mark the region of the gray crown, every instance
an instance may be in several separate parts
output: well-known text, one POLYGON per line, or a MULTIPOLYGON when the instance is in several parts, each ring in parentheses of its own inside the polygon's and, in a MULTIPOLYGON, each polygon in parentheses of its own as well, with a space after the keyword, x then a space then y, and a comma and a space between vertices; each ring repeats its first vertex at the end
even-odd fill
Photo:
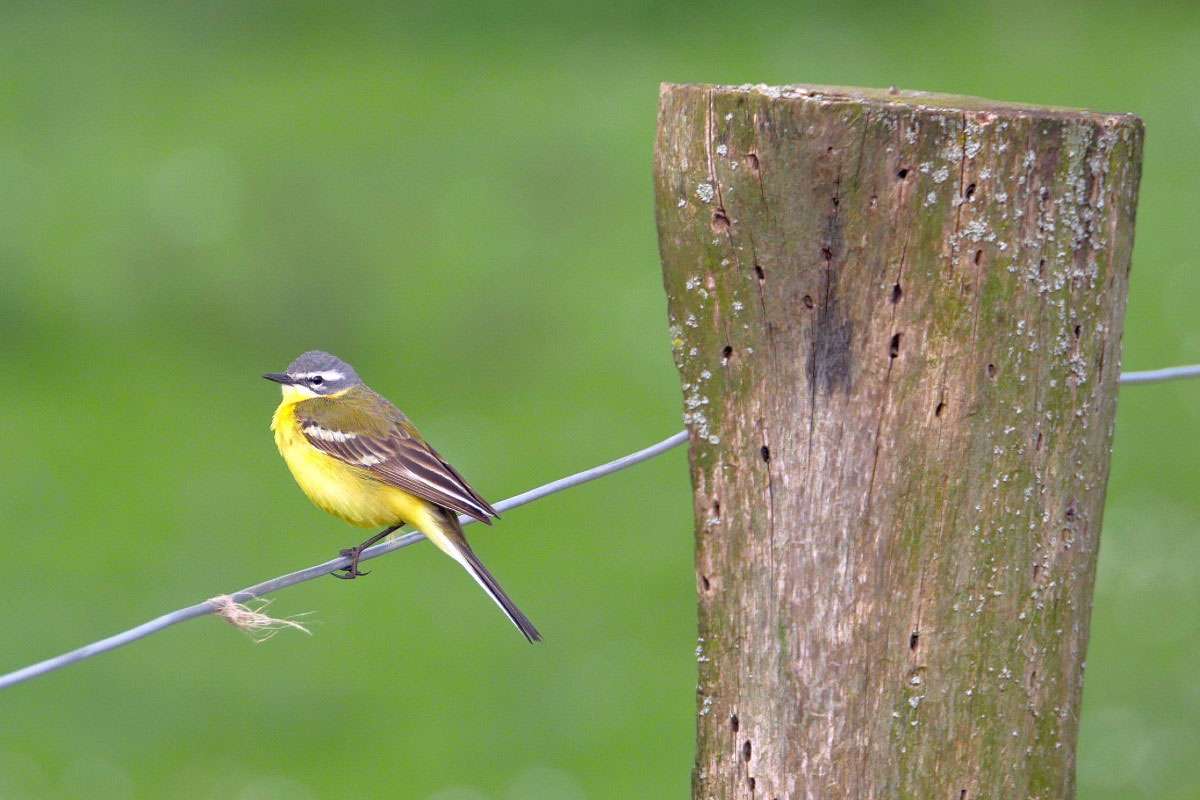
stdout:
POLYGON ((300 355, 287 367, 287 375, 297 383, 305 386, 319 394, 328 394, 361 384, 362 380, 351 365, 331 354, 323 351, 313 350, 300 355))

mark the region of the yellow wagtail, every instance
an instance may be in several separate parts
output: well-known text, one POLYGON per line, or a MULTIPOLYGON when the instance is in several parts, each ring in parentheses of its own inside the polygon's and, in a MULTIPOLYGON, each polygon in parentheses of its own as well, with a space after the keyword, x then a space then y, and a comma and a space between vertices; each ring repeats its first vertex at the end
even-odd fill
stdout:
POLYGON ((387 526, 358 546, 340 551, 352 561, 339 577, 349 579, 366 574, 357 568, 363 550, 407 523, 415 526, 435 545, 465 568, 530 642, 541 640, 538 630, 508 596, 470 548, 456 514, 462 513, 488 524, 499 515, 424 439, 402 411, 363 383, 353 367, 331 354, 310 350, 293 361, 284 373, 268 373, 262 377, 282 384, 282 400, 270 423, 279 450, 299 486, 316 506, 358 527, 387 526))

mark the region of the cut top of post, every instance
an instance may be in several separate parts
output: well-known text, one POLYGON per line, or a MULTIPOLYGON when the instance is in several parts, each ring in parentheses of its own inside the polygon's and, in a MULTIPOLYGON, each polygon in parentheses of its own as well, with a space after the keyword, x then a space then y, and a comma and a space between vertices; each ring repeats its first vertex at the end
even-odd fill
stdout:
POLYGON ((904 107, 919 110, 954 112, 990 112, 1007 116, 1081 120, 1110 125, 1132 125, 1142 129, 1142 121, 1136 114, 1122 112, 1101 112, 1077 108, 1035 105, 993 100, 971 96, 946 94, 894 88, 886 89, 798 84, 775 86, 762 84, 723 85, 661 83, 660 94, 687 88, 701 89, 723 94, 738 94, 756 95, 771 99, 800 100, 826 104, 851 103, 859 107, 892 108, 904 107))

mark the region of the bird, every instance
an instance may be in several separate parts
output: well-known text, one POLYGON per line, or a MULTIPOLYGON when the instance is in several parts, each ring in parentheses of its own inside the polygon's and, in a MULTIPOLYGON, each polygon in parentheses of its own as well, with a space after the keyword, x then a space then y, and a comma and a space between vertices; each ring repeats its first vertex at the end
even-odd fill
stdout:
POLYGON ((470 547, 457 517, 460 513, 490 525, 499 513, 424 439, 403 411, 365 384, 351 365, 328 352, 314 350, 302 353, 283 372, 263 374, 264 379, 281 384, 282 400, 274 412, 270 427, 280 454, 302 491, 319 508, 357 527, 386 527, 357 546, 339 551, 351 560, 348 566, 332 574, 350 580, 369 573, 357 569, 363 550, 408 523, 467 571, 530 643, 542 640, 539 631, 507 594, 470 547))

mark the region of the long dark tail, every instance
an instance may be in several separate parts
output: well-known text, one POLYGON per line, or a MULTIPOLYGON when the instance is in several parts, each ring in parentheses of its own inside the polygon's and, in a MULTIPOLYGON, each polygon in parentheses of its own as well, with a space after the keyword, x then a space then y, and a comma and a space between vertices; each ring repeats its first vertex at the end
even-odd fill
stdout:
POLYGON ((436 546, 463 566, 525 637, 530 643, 541 641, 541 635, 533 624, 508 596, 495 578, 482 563, 470 547, 454 512, 444 508, 437 508, 430 514, 429 525, 420 526, 422 531, 436 546))
POLYGON ((505 592, 498 582, 464 541, 460 551, 465 561, 464 565, 475 580, 483 588, 530 643, 541 641, 542 637, 534 625, 505 592))

